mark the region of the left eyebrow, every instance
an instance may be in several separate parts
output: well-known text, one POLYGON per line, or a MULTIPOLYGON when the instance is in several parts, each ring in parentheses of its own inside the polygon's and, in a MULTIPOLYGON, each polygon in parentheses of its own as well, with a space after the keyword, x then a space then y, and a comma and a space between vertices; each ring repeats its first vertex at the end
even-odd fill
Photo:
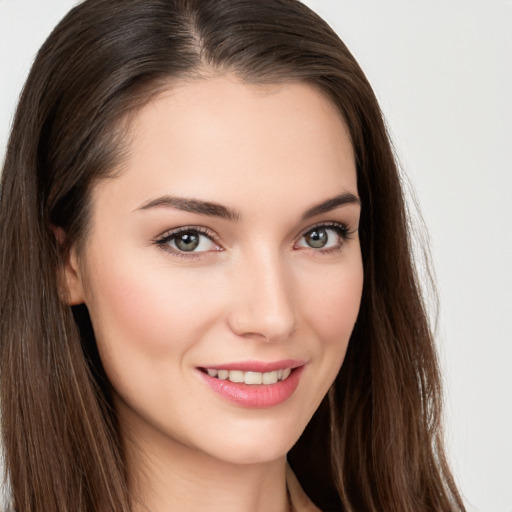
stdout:
POLYGON ((306 211, 302 216, 302 220, 306 220, 318 215, 329 212, 339 207, 343 206, 347 204, 353 204, 361 206, 361 202, 358 197, 351 193, 347 192, 326 200, 318 204, 313 206, 306 211))

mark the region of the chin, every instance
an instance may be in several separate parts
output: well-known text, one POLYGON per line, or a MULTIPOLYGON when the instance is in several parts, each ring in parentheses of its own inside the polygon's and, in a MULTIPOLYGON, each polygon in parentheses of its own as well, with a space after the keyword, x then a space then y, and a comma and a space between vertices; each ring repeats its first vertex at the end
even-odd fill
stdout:
POLYGON ((270 463, 285 458, 288 452, 296 441, 285 445, 279 444, 265 444, 263 447, 261 443, 242 446, 239 445, 226 447, 224 452, 214 454, 215 458, 222 460, 227 463, 239 465, 248 465, 263 464, 270 463))
POLYGON ((213 450, 205 447, 215 458, 234 464, 258 464, 267 463, 284 458, 297 441, 306 425, 298 429, 298 421, 293 424, 253 424, 241 429, 230 429, 223 432, 222 439, 211 439, 209 443, 213 450))

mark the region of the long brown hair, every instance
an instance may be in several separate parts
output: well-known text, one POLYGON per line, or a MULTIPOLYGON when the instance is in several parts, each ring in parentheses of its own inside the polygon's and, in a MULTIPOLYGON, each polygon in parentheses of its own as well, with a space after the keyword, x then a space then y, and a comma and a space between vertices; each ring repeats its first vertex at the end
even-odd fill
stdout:
POLYGON ((7 150, 0 191, 0 365, 2 433, 6 464, 15 512, 115 512, 131 510, 122 446, 108 383, 100 362, 85 307, 69 308, 59 278, 68 248, 87 236, 90 186, 111 174, 123 157, 127 116, 175 79, 207 73, 232 73, 249 83, 305 82, 312 85, 333 101, 348 125, 355 153, 362 210, 360 233, 365 278, 362 304, 343 367, 329 393, 288 458, 309 495, 322 509, 352 511, 444 511, 465 510, 445 460, 440 429, 441 395, 439 372, 430 327, 412 259, 410 237, 399 175, 378 103, 366 78, 348 49, 324 21, 297 0, 87 0, 73 9, 56 27, 37 55, 20 100, 7 150), (67 243, 59 245, 53 227, 63 228, 67 243))

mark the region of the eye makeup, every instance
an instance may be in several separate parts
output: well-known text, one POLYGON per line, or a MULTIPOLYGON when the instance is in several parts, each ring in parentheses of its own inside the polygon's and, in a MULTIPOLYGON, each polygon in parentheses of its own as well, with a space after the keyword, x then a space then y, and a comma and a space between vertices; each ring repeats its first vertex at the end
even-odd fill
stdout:
POLYGON ((155 240, 154 243, 163 250, 173 255, 184 258, 199 258, 204 252, 222 251, 224 250, 216 240, 218 237, 211 229, 201 226, 185 226, 167 232, 155 240))
MULTIPOLYGON (((219 236, 212 230, 203 226, 185 226, 171 230, 154 240, 154 244, 172 255, 183 258, 198 258, 206 253, 223 251, 225 250, 219 242, 219 236)), ((294 250, 310 250, 320 254, 330 254, 337 251, 341 251, 346 241, 350 239, 355 230, 350 231, 345 224, 337 222, 323 222, 303 230, 297 241, 292 246, 294 250)))
POLYGON ((299 241, 294 245, 294 249, 308 249, 312 250, 316 253, 323 254, 330 254, 334 252, 339 251, 343 248, 345 241, 349 240, 354 231, 350 231, 345 224, 337 222, 325 222, 309 228, 300 236, 299 241), (304 243, 300 242, 304 239, 304 243))

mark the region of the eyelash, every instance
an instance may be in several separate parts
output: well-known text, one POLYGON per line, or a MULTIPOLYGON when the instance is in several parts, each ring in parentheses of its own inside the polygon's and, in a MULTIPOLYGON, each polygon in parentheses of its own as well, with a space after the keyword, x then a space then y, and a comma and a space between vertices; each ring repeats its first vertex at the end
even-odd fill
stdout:
POLYGON ((156 245, 160 247, 163 250, 175 256, 186 259, 197 258, 201 256, 202 252, 191 252, 181 251, 173 248, 168 245, 170 242, 176 239, 183 234, 193 233, 203 235, 213 242, 217 244, 216 240, 219 238, 217 236, 213 231, 201 226, 184 226, 186 227, 179 228, 166 233, 155 241, 156 245))
MULTIPOLYGON (((205 236, 214 243, 218 245, 218 237, 213 231, 201 226, 187 226, 168 232, 154 241, 155 244, 163 250, 177 257, 188 259, 201 257, 201 253, 210 251, 189 252, 177 250, 167 245, 172 241, 177 239, 180 235, 189 233, 198 234, 205 236)), ((312 226, 303 231, 298 240, 315 230, 322 230, 322 229, 335 231, 340 238, 340 243, 333 247, 325 249, 319 248, 317 249, 309 247, 315 254, 326 255, 341 251, 346 241, 350 239, 353 232, 346 225, 336 222, 328 222, 312 226)), ((298 247, 296 242, 293 247, 298 247)), ((223 251, 221 247, 218 251, 223 251)))
MULTIPOLYGON (((316 249, 309 247, 315 255, 327 255, 342 251, 344 245, 346 241, 352 238, 354 231, 350 231, 346 225, 338 222, 326 222, 309 227, 303 231, 299 238, 299 240, 306 236, 309 233, 316 230, 331 230, 336 232, 340 239, 340 242, 336 246, 325 249, 320 248, 316 249)), ((298 244, 294 244, 295 247, 298 244)))

